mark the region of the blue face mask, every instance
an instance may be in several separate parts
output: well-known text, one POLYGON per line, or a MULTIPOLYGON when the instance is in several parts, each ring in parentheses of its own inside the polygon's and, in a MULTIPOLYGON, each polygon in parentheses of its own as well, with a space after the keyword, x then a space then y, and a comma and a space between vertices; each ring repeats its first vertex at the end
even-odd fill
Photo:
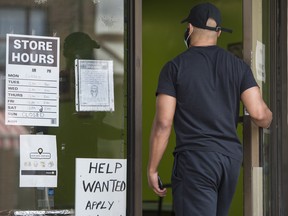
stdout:
POLYGON ((190 44, 190 39, 191 33, 189 33, 189 28, 187 28, 184 34, 184 42, 187 48, 189 48, 190 44))

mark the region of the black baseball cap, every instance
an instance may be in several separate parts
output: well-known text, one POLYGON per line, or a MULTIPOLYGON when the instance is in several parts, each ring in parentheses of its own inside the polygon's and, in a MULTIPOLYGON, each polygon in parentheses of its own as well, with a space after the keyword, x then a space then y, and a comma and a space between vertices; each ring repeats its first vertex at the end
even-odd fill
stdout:
POLYGON ((189 14, 188 17, 181 21, 181 23, 187 22, 192 24, 193 26, 204 29, 215 31, 222 31, 232 33, 232 30, 230 29, 225 28, 221 27, 221 14, 218 8, 213 5, 214 4, 208 3, 203 3, 195 6, 191 9, 189 14), (210 18, 214 19, 216 23, 216 27, 205 26, 209 17, 210 18))

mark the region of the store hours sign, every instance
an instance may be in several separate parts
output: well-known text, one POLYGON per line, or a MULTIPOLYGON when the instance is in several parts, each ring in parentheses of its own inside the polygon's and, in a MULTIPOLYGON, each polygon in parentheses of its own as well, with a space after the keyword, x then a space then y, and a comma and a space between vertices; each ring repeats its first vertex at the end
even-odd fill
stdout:
POLYGON ((6 65, 6 88, 5 123, 9 125, 43 126, 59 126, 59 38, 55 37, 49 37, 7 34, 6 65))
POLYGON ((127 192, 126 173, 127 168, 126 159, 80 158, 76 158, 76 184, 75 216, 126 216, 126 190, 127 192))

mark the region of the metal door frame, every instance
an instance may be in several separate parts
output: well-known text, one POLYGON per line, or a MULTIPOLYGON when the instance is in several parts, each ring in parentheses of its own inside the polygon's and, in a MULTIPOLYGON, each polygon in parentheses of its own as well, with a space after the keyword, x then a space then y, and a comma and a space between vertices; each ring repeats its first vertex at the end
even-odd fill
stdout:
POLYGON ((127 78, 128 86, 128 108, 127 112, 128 118, 128 148, 127 157, 128 163, 127 174, 128 172, 127 181, 127 216, 142 216, 142 0, 128 0, 127 5, 127 20, 128 30, 127 34, 128 50, 128 80, 127 78))
MULTIPOLYGON (((285 182, 288 180, 288 159, 287 155, 288 151, 288 147, 287 142, 288 138, 287 134, 288 128, 287 112, 288 102, 287 95, 288 91, 287 86, 288 81, 287 70, 288 55, 287 36, 288 27, 287 14, 287 0, 270 0, 270 68, 271 72, 270 95, 270 107, 273 113, 273 121, 270 128, 271 142, 269 165, 269 196, 268 211, 262 215, 277 216, 287 215, 288 211, 288 206, 284 204, 288 202, 288 187, 285 182)), ((251 216, 255 214, 253 207, 253 167, 261 166, 261 140, 259 135, 261 132, 252 123, 249 116, 244 116, 243 138, 244 142, 244 216, 251 216)), ((252 59, 252 0, 243 0, 243 54, 245 62, 250 64, 252 59)), ((263 190, 267 190, 267 186, 263 185, 263 190)))

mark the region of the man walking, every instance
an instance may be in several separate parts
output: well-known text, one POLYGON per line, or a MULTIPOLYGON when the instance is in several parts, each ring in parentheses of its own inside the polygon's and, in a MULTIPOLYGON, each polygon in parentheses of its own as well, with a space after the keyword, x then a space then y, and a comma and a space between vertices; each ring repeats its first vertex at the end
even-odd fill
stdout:
POLYGON ((150 138, 150 154, 147 173, 149 185, 158 196, 165 196, 166 189, 160 189, 158 183, 158 166, 165 151, 173 123, 176 136, 176 145, 174 153, 174 162, 172 176, 173 205, 176 216, 227 216, 235 190, 242 162, 242 146, 237 136, 236 130, 238 121, 240 100, 242 101, 255 124, 266 129, 272 121, 272 114, 263 100, 259 89, 249 66, 241 60, 225 50, 217 46, 217 39, 222 31, 231 32, 231 30, 221 27, 221 15, 219 10, 213 5, 209 3, 203 3, 192 8, 187 18, 182 21, 188 23, 184 38, 188 49, 165 64, 160 74, 156 95, 156 111, 150 138))

